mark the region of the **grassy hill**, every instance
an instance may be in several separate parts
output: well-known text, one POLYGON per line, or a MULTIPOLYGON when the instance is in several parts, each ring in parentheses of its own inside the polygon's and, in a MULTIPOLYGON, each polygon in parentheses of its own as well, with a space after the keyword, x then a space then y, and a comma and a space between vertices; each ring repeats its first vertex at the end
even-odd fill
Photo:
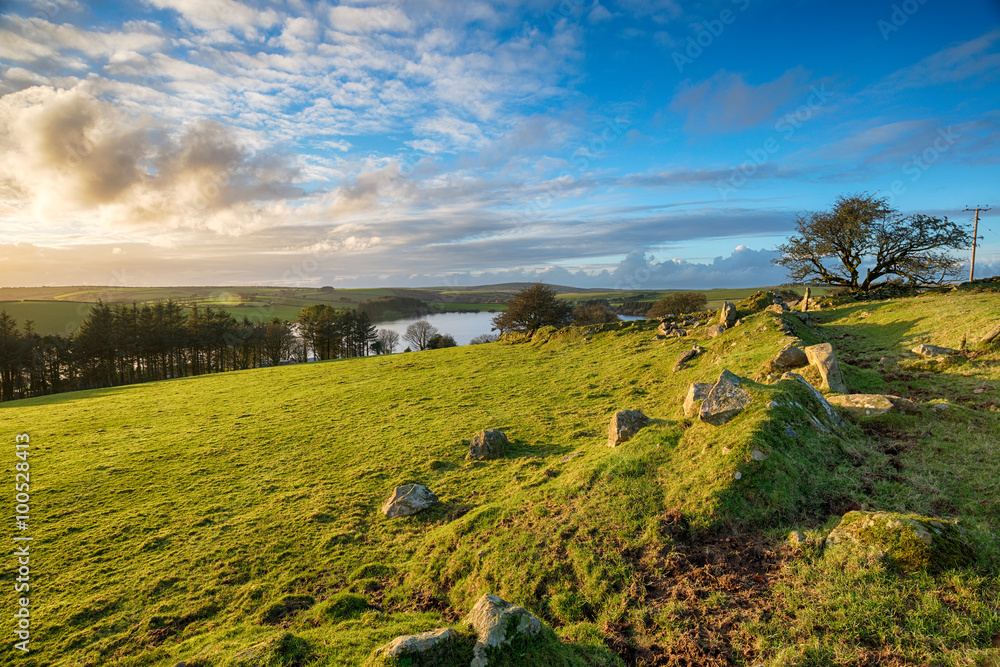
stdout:
MULTIPOLYGON (((1000 316, 996 293, 955 293, 835 307, 815 314, 815 326, 784 318, 805 343, 832 342, 851 389, 904 395, 925 405, 920 415, 891 415, 829 430, 814 427, 808 413, 819 411, 806 389, 794 381, 765 382, 760 369, 788 341, 777 317, 761 312, 718 337, 654 340, 655 322, 540 332, 532 340, 239 372, 18 401, 0 405, 5 480, 13 507, 14 434, 30 433, 32 652, 24 657, 6 645, 0 651, 2 664, 98 666, 361 665, 376 647, 397 636, 449 625, 469 637, 460 620, 486 591, 528 608, 552 628, 539 665, 773 664, 996 664, 1000 642, 999 494, 1000 350, 973 344, 1000 316), (827 553, 817 545, 843 512, 859 508, 918 513, 959 519, 978 549, 975 563, 933 574, 897 572, 882 561, 827 553), (725 368, 745 378, 754 402, 732 422, 719 428, 683 416, 680 405, 689 383, 714 381, 725 368), (396 485, 425 483, 442 503, 411 518, 388 520, 378 510, 396 485), (467 463, 468 440, 483 427, 504 429, 515 445, 508 458, 467 463), (609 417, 624 408, 644 411, 655 423, 617 449, 605 446, 609 417), (936 364, 916 361, 905 351, 920 342, 957 347, 967 333, 971 354, 936 364), (685 369, 674 373, 675 358, 695 342, 707 349, 685 369), (804 547, 783 543, 792 528, 805 532, 804 547)), ((11 639, 15 573, 9 559, 0 579, 5 594, 0 634, 11 639)))

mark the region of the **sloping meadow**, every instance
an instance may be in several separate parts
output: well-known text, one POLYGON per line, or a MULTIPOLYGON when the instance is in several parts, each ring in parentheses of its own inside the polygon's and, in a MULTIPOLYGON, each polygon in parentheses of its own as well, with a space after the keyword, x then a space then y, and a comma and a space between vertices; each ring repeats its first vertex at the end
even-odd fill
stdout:
MULTIPOLYGON (((481 594, 490 592, 529 609, 553 629, 546 664, 654 664, 691 640, 694 620, 712 628, 714 610, 768 599, 782 561, 777 545, 792 526, 817 531, 828 517, 855 508, 892 482, 896 471, 886 453, 857 424, 834 425, 808 389, 796 381, 760 384, 762 366, 788 341, 777 317, 763 312, 720 336, 654 340, 656 323, 546 331, 521 341, 224 374, 16 402, 0 407, 0 421, 10 440, 6 474, 13 480, 13 434, 31 434, 32 639, 24 665, 353 665, 369 660, 373 649, 397 636, 450 626, 469 638, 461 620, 481 594), (715 382, 724 368, 740 376, 753 401, 737 418, 718 428, 684 416, 681 404, 690 382, 715 382), (379 509, 397 484, 426 484, 442 502, 413 517, 387 520, 379 509), (467 462, 468 440, 482 428, 501 428, 513 444, 506 457, 495 461, 467 462), (606 447, 608 420, 619 409, 642 410, 654 423, 617 448, 606 447), (725 585, 694 578, 720 564, 698 561, 710 548, 734 558, 728 565, 743 578, 725 585), (696 342, 705 348, 685 369, 673 371, 677 356, 696 342), (666 583, 676 572, 691 578, 690 601, 666 583), (760 559, 728 547, 752 542, 760 559)), ((742 616, 726 616, 712 647, 719 664, 777 655, 769 644, 785 640, 761 624, 773 610, 748 607, 742 616)), ((845 366, 849 383, 876 382, 864 368, 845 366)), ((788 317, 801 340, 817 343, 821 334, 788 317)), ((0 631, 13 637, 9 613, 0 631)), ((14 574, 7 568, 2 585, 12 587, 14 574)))

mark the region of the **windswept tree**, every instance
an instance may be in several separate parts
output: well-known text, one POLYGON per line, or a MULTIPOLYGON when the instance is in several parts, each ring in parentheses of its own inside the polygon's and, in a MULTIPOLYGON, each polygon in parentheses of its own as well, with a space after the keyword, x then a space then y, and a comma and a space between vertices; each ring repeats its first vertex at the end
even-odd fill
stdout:
POLYGON ((912 285, 938 284, 956 276, 964 261, 953 256, 947 251, 970 248, 974 240, 967 229, 947 219, 918 214, 904 216, 889 206, 887 199, 863 193, 847 197, 839 197, 831 211, 799 215, 796 227, 798 234, 776 249, 782 255, 773 262, 786 267, 794 282, 820 281, 829 285, 843 286, 854 292, 866 291, 878 285, 878 280, 895 276, 905 279, 912 285))
POLYGON ((508 301, 506 310, 493 318, 493 329, 498 330, 501 334, 514 331, 533 334, 536 330, 544 326, 562 327, 568 325, 572 320, 572 307, 569 303, 559 300, 554 289, 539 282, 518 292, 508 301))
POLYGON ((426 350, 432 337, 439 333, 438 329, 425 320, 420 320, 409 325, 404 333, 403 338, 419 350, 426 350))

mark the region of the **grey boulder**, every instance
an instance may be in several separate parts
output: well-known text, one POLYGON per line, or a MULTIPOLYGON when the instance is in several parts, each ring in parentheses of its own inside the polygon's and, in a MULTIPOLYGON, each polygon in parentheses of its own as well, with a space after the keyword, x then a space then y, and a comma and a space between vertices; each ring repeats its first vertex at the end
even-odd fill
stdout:
POLYGON ((438 502, 438 497, 424 486, 419 484, 407 484, 395 488, 392 494, 382 507, 382 512, 389 518, 395 518, 413 515, 430 507, 438 502))
POLYGON ((699 418, 703 421, 714 426, 719 426, 728 422, 738 415, 751 401, 751 396, 741 385, 741 379, 730 371, 724 370, 717 381, 709 391, 699 410, 699 418))

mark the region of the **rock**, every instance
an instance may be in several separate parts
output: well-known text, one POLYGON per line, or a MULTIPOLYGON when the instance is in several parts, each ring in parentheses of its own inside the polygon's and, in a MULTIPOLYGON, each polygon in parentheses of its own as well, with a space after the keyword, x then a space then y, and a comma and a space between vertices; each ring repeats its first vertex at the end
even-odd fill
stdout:
POLYGON ((921 405, 911 400, 897 396, 891 395, 884 395, 888 400, 893 403, 894 411, 903 414, 907 414, 918 415, 922 413, 921 405))
POLYGON ((407 635, 398 637, 375 651, 376 655, 388 659, 395 659, 418 653, 423 653, 445 642, 457 640, 459 634, 450 628, 441 628, 413 635, 407 635))
POLYGON ((950 409, 950 406, 947 404, 934 404, 931 409, 937 412, 941 412, 950 409))
POLYGON ((832 395, 827 397, 828 402, 840 408, 855 417, 875 416, 889 413, 920 414, 920 409, 919 405, 907 399, 896 396, 879 394, 852 394, 848 395, 832 395))
POLYGON ((735 305, 731 302, 725 300, 720 312, 719 323, 727 328, 731 328, 734 326, 737 319, 737 315, 735 305))
POLYGON ((642 428, 650 424, 652 421, 641 412, 628 410, 621 410, 614 415, 611 420, 608 431, 609 435, 607 443, 609 447, 615 447, 629 440, 642 428))
POLYGON ((998 337, 1000 337, 1000 323, 984 335, 979 342, 982 346, 990 343, 994 341, 998 337))
POLYGON ((807 312, 809 308, 809 302, 811 293, 809 286, 805 290, 804 296, 801 302, 802 306, 801 311, 803 312, 807 312))
POLYGON ((690 386, 683 403, 684 414, 688 417, 693 417, 698 414, 700 407, 700 401, 704 400, 708 395, 713 386, 713 383, 692 383, 690 386))
POLYGON ((802 532, 797 530, 792 530, 789 534, 786 541, 794 546, 801 546, 806 544, 806 539, 802 532))
POLYGON ((963 530, 954 523, 943 519, 909 514, 853 511, 844 515, 837 527, 833 529, 826 539, 826 547, 843 546, 864 553, 875 552, 884 557, 892 565, 903 571, 914 571, 925 568, 935 572, 969 563, 974 557, 974 552, 963 530))
POLYGON ((522 607, 508 603, 496 595, 484 594, 476 603, 465 620, 466 625, 471 625, 478 637, 473 650, 474 657, 469 667, 485 667, 488 663, 486 652, 488 648, 498 648, 518 637, 530 637, 539 634, 542 626, 540 620, 522 607))
POLYGON ((809 364, 809 360, 806 354, 800 349, 792 344, 789 344, 780 350, 776 357, 770 363, 771 370, 780 371, 785 371, 805 366, 809 364))
POLYGON ((438 499, 429 489, 419 484, 407 484, 396 488, 393 493, 383 506, 381 511, 389 518, 395 518, 413 515, 437 503, 438 499))
POLYGON ((680 328, 675 328, 669 332, 668 336, 678 338, 687 336, 687 330, 680 328))
POLYGON ((687 362, 691 360, 705 350, 696 344, 694 347, 679 354, 673 370, 676 372, 680 370, 686 366, 687 362))
POLYGON ((840 408, 855 417, 875 416, 889 413, 893 411, 893 404, 885 396, 878 394, 851 394, 847 395, 830 395, 825 398, 829 403, 840 408))
POLYGON ((795 430, 789 426, 783 430, 783 434, 788 438, 794 440, 798 438, 797 434, 795 430))
POLYGON ((699 419, 714 426, 720 426, 730 421, 741 412, 751 401, 751 395, 741 386, 741 379, 730 371, 724 370, 717 381, 709 391, 699 410, 699 419))
POLYGON ((763 461, 768 457, 760 450, 754 448, 751 453, 752 458, 756 461, 763 461))
POLYGON ((501 458, 507 453, 510 445, 509 441, 503 432, 497 429, 486 429, 476 434, 473 438, 470 444, 470 450, 466 458, 470 460, 489 460, 501 458))
POLYGON ((772 304, 774 305, 767 306, 764 311, 780 316, 780 315, 784 314, 785 310, 782 305, 776 304, 772 304))
POLYGON ((834 427, 840 426, 843 422, 836 410, 824 397, 824 396, 803 377, 795 373, 787 372, 782 375, 782 380, 790 380, 798 382, 808 389, 812 396, 819 405, 824 419, 834 427))
POLYGON ((713 338, 723 333, 726 329, 725 325, 719 324, 715 324, 707 327, 705 332, 709 338, 713 338))
POLYGON ((806 347, 804 351, 807 356, 809 363, 816 366, 823 380, 823 388, 841 394, 846 394, 848 390, 834 355, 832 345, 828 343, 823 343, 806 347))
POLYGON ((927 358, 931 358, 939 356, 957 354, 956 350, 949 348, 931 345, 922 344, 913 348, 911 351, 920 356, 927 358))

